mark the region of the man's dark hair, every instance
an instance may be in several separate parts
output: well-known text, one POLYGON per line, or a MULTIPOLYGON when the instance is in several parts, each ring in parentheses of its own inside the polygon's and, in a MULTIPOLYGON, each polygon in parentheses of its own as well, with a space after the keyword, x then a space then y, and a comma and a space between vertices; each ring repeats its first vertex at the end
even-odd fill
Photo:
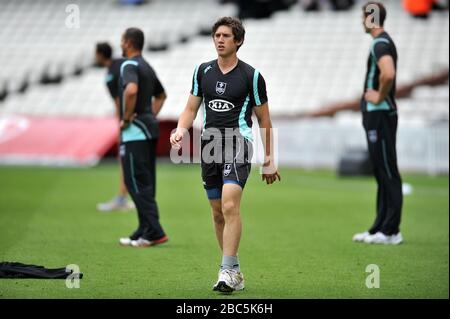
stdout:
POLYGON ((385 6, 382 3, 378 2, 367 2, 363 7, 364 16, 367 18, 369 16, 374 14, 374 10, 370 7, 374 7, 374 6, 378 7, 379 13, 379 19, 380 27, 383 27, 386 19, 387 13, 385 6))
MULTIPOLYGON (((226 26, 231 27, 234 38, 235 41, 239 42, 244 40, 245 36, 245 29, 242 23, 239 19, 231 17, 222 17, 216 22, 212 28, 212 36, 213 38, 217 30, 220 26, 226 26)), ((242 44, 238 46, 238 50, 239 49, 242 44)))
POLYGON ((141 51, 143 50, 144 42, 144 34, 141 29, 135 28, 129 28, 125 31, 124 35, 124 39, 130 41, 133 47, 138 50, 141 51))
POLYGON ((102 42, 96 44, 96 53, 97 53, 103 56, 103 57, 107 59, 111 59, 112 55, 112 47, 108 44, 110 43, 102 42))

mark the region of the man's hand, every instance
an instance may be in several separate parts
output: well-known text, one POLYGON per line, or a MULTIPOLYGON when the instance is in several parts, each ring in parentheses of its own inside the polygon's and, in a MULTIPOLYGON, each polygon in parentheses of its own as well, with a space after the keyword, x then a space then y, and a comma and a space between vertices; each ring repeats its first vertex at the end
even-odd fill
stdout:
POLYGON ((181 149, 181 141, 183 137, 183 129, 181 129, 177 128, 177 129, 170 137, 170 142, 173 148, 178 150, 181 149))
POLYGON ((127 129, 133 121, 135 119, 136 115, 137 114, 132 114, 134 115, 130 118, 132 119, 122 119, 120 123, 120 129, 123 130, 127 129))
POLYGON ((365 96, 365 100, 370 103, 372 103, 376 105, 380 104, 382 102, 381 97, 379 92, 371 89, 370 89, 366 91, 365 96))
POLYGON ((121 120, 120 125, 120 129, 123 130, 124 130, 130 126, 131 122, 127 120, 121 120))
POLYGON ((266 184, 273 184, 277 179, 281 182, 281 177, 276 168, 273 164, 271 160, 269 159, 263 164, 262 171, 262 181, 266 180, 266 184))

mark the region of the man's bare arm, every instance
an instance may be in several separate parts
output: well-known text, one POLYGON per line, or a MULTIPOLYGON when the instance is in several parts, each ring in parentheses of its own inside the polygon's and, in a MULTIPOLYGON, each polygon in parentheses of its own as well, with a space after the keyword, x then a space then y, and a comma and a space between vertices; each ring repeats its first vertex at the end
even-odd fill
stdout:
POLYGON ((259 123, 261 136, 263 144, 265 157, 264 156, 263 172, 262 179, 266 181, 267 184, 272 184, 277 179, 281 181, 281 178, 275 166, 275 162, 274 158, 275 154, 273 152, 274 148, 273 141, 273 136, 272 125, 269 112, 268 103, 265 103, 262 105, 254 108, 254 111, 259 123))
POLYGON ((170 141, 173 147, 177 148, 181 148, 180 141, 182 140, 184 132, 191 128, 196 117, 200 106, 202 101, 202 97, 198 97, 193 95, 190 95, 187 102, 186 106, 179 119, 177 127, 177 131, 170 136, 170 141))
POLYGON ((152 113, 156 116, 158 115, 164 104, 167 98, 167 94, 164 92, 161 93, 153 98, 152 109, 152 113))

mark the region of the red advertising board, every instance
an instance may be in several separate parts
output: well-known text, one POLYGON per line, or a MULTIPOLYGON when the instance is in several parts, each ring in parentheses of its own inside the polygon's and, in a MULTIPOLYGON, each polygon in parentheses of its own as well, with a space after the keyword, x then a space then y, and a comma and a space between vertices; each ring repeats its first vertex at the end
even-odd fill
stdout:
POLYGON ((118 137, 118 123, 114 117, 98 118, 90 118, 38 117, 19 115, 0 115, 0 164, 23 165, 79 166, 91 166, 97 164, 103 155, 117 143, 118 137))

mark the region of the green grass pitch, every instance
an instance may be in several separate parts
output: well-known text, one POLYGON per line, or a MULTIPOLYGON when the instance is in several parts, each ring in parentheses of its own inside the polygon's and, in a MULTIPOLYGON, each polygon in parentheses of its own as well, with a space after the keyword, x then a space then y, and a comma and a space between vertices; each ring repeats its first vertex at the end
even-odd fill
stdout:
POLYGON ((0 168, 0 261, 15 261, 55 268, 77 263, 84 274, 79 289, 68 289, 63 280, 0 279, 0 298, 449 298, 449 206, 448 177, 431 177, 404 174, 404 181, 413 185, 414 193, 404 199, 402 231, 406 242, 399 246, 371 246, 353 243, 350 239, 355 232, 366 230, 373 220, 376 184, 372 178, 339 178, 331 171, 308 171, 286 168, 281 170, 282 182, 271 186, 263 184, 255 167, 246 187, 242 204, 243 232, 240 249, 241 267, 246 279, 246 290, 225 297, 212 291, 221 257, 214 235, 209 208, 200 178, 200 168, 195 165, 174 165, 161 163, 158 167, 157 197, 162 224, 171 240, 165 245, 140 249, 118 246, 118 238, 127 235, 137 226, 136 212, 99 213, 95 208, 97 203, 108 199, 116 193, 118 174, 117 165, 105 164, 89 169, 65 169, 5 167, 0 168), (368 264, 377 264, 380 270, 380 288, 368 289, 365 284, 368 264))

